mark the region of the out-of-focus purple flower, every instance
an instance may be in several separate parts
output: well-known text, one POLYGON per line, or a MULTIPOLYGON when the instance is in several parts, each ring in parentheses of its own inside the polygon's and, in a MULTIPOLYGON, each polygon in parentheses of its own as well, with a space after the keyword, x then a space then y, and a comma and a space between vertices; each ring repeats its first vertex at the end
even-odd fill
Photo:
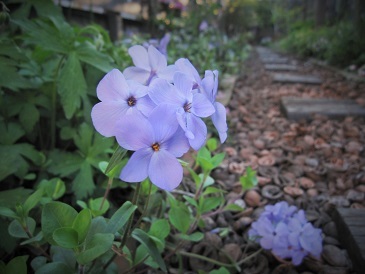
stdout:
POLYGON ((138 45, 131 47, 128 51, 132 59, 135 66, 129 67, 125 69, 123 73, 127 79, 132 79, 137 81, 145 85, 149 85, 153 79, 157 78, 162 78, 167 80, 171 83, 173 75, 176 71, 176 65, 167 65, 167 61, 165 56, 158 50, 154 46, 150 45, 147 51, 142 45, 138 45))
POLYGON ((167 51, 167 47, 170 41, 171 37, 170 33, 166 33, 161 39, 159 43, 158 49, 166 58, 167 60, 168 56, 167 51))
POLYGON ((199 31, 203 32, 207 30, 209 25, 208 25, 207 21, 203 20, 200 24, 199 27, 199 31))
POLYGON ((97 87, 97 96, 101 101, 94 106, 92 110, 91 115, 94 126, 99 133, 107 137, 115 136, 116 125, 121 118, 127 115, 136 116, 147 115, 151 112, 155 105, 153 103, 147 95, 147 87, 144 86, 134 81, 126 81, 122 73, 118 69, 114 69, 106 74, 102 80, 99 83, 97 87))
POLYGON ((183 132, 176 121, 175 109, 166 104, 161 104, 152 111, 148 118, 134 116, 127 119, 122 119, 118 124, 118 130, 116 137, 119 145, 126 149, 135 151, 122 171, 120 177, 123 180, 127 182, 140 182, 149 177, 152 183, 158 187, 165 190, 170 191, 177 187, 182 180, 183 174, 183 168, 176 158, 182 156, 189 148, 189 144, 183 132))
POLYGON ((188 76, 189 80, 193 82, 193 89, 201 89, 202 81, 198 72, 196 69, 187 58, 179 58, 175 63, 177 70, 183 73, 188 76))
POLYGON ((202 81, 202 85, 203 89, 201 89, 214 106, 215 110, 211 117, 213 124, 217 130, 220 138, 221 143, 224 143, 227 137, 227 132, 228 128, 226 120, 226 109, 221 103, 216 101, 217 94, 218 90, 218 71, 216 70, 212 71, 208 69, 205 73, 205 77, 202 81))
POLYGON ((205 142, 207 134, 207 128, 205 124, 201 119, 201 118, 207 117, 213 114, 215 110, 213 106, 206 96, 200 93, 192 91, 193 83, 184 73, 176 72, 173 79, 174 85, 169 84, 166 80, 158 79, 152 82, 149 88, 149 95, 153 102, 158 105, 163 103, 167 103, 174 106, 176 112, 175 116, 189 141, 190 144, 193 149, 198 150, 205 142))
POLYGON ((299 265, 305 256, 310 255, 319 258, 322 251, 322 241, 321 230, 313 227, 313 225, 306 220, 303 209, 298 211, 298 208, 294 206, 290 206, 285 202, 280 202, 272 206, 266 206, 264 211, 260 216, 258 220, 253 223, 251 228, 248 233, 249 237, 253 240, 258 242, 265 249, 270 250, 277 256, 284 259, 290 259, 294 265, 299 265))

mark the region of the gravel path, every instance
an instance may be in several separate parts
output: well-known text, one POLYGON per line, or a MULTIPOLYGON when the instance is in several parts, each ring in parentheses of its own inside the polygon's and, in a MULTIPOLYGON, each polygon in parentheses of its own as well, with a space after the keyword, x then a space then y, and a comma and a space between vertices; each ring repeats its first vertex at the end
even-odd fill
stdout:
POLYGON ((319 76, 323 84, 317 85, 273 83, 270 71, 266 71, 255 50, 245 64, 242 75, 237 79, 231 100, 228 106, 229 139, 222 149, 228 154, 222 165, 214 171, 213 176, 228 192, 227 200, 246 205, 246 210, 238 215, 228 214, 207 221, 213 227, 228 224, 233 228, 231 234, 222 241, 223 248, 235 254, 244 248, 253 253, 258 247, 248 245, 245 239, 249 227, 265 206, 283 200, 305 210, 307 219, 323 230, 324 248, 320 261, 308 258, 299 267, 291 268, 286 264, 280 262, 268 253, 264 252, 250 262, 241 273, 339 273, 354 273, 346 251, 338 241, 337 229, 330 215, 335 207, 365 208, 365 159, 364 155, 365 135, 365 122, 363 118, 349 117, 339 120, 330 120, 326 117, 316 116, 310 121, 290 122, 280 111, 280 101, 283 96, 291 96, 309 98, 351 99, 362 105, 365 103, 365 83, 350 81, 332 71, 307 62, 297 61, 298 73, 319 76), (239 178, 248 166, 257 171, 260 184, 251 191, 243 191, 239 182, 239 178))

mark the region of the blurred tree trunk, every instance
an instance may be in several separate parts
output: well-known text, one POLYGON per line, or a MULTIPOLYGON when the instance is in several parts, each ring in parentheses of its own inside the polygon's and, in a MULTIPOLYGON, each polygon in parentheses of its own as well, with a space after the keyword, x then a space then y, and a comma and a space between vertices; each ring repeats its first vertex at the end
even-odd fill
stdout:
POLYGON ((157 0, 148 0, 148 26, 149 32, 153 37, 156 33, 156 16, 158 12, 158 4, 157 0))
POLYGON ((356 0, 355 7, 355 26, 358 34, 361 38, 365 33, 365 1, 363 0, 356 0))
POLYGON ((316 8, 315 12, 316 14, 315 18, 316 26, 319 27, 324 25, 326 21, 326 2, 328 1, 324 0, 316 0, 316 8))

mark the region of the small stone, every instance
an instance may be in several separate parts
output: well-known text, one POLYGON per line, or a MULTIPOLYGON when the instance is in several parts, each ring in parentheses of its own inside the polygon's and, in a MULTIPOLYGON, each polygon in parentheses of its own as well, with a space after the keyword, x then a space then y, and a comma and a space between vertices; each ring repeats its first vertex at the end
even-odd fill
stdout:
POLYGON ((329 203, 336 206, 337 207, 349 207, 350 205, 350 204, 349 200, 345 198, 342 196, 332 196, 331 198, 330 196, 329 203))
POLYGON ((310 222, 317 220, 320 217, 318 212, 313 210, 307 210, 305 213, 306 219, 310 222))
POLYGON ((315 184, 311 179, 305 177, 301 177, 300 179, 299 177, 299 182, 300 186, 304 188, 305 189, 307 189, 314 188, 315 184))
POLYGON ((349 274, 349 272, 347 268, 341 267, 336 267, 325 265, 322 269, 321 274, 349 274))
POLYGON ((260 203, 261 197, 259 193, 258 193, 254 190, 248 190, 245 195, 244 200, 250 207, 255 207, 259 205, 260 203))
POLYGON ((313 167, 317 167, 319 165, 319 161, 317 159, 313 158, 306 158, 305 162, 306 164, 307 165, 313 167))
POLYGON ((365 198, 365 193, 363 192, 361 192, 351 189, 347 192, 346 197, 347 199, 353 202, 363 202, 365 198))
POLYGON ((231 263, 231 259, 234 262, 238 262, 241 256, 242 256, 242 252, 241 248, 238 244, 232 243, 230 243, 223 246, 223 251, 219 252, 219 257, 221 262, 227 263, 231 263), (228 256, 229 258, 226 257, 228 256))
POLYGON ((314 188, 309 189, 307 191, 307 195, 310 197, 316 197, 318 194, 318 190, 314 188))
POLYGON ((344 253, 341 249, 336 246, 332 245, 325 245, 323 248, 322 255, 323 259, 327 262, 332 266, 334 266, 343 267, 347 265, 347 259, 344 253))
POLYGON ((271 200, 275 200, 280 199, 283 195, 283 193, 279 187, 275 185, 267 185, 262 188, 262 196, 266 198, 271 200))
POLYGON ((301 189, 297 187, 291 186, 288 186, 284 187, 284 192, 293 197, 297 197, 303 195, 304 191, 301 189))
POLYGON ((335 238, 328 236, 326 236, 323 241, 324 244, 331 245, 339 246, 341 245, 339 241, 335 238))
POLYGON ((233 227, 235 231, 241 231, 245 228, 251 225, 252 221, 253 221, 252 218, 248 217, 241 217, 241 218, 234 222, 233 227))

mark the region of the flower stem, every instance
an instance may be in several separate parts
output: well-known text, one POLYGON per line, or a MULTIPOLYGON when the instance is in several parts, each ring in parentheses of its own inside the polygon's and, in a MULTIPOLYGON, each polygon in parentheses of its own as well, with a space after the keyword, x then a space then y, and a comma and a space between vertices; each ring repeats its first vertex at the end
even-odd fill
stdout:
POLYGON ((113 182, 113 177, 108 177, 108 182, 107 187, 104 194, 103 199, 100 205, 99 210, 102 210, 103 206, 108 195, 112 186, 113 182))

